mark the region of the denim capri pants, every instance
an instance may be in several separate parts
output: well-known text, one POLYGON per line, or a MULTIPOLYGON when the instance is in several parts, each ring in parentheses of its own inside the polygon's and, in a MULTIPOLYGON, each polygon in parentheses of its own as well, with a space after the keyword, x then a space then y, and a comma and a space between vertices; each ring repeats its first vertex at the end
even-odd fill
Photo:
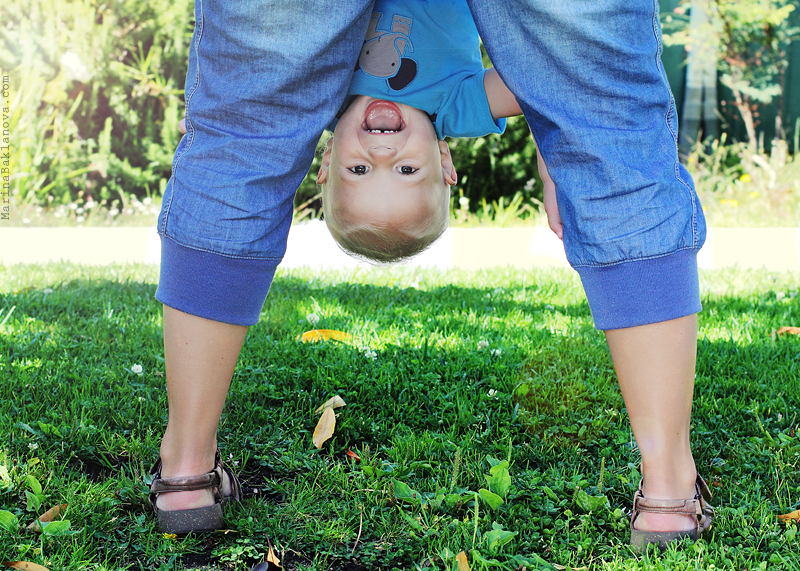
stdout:
MULTIPOLYGON (((596 327, 604 331, 670 320, 700 311, 696 255, 705 240, 705 220, 690 176, 678 161, 677 114, 662 64, 657 0, 468 0, 486 48, 501 77, 518 98, 556 186, 567 259, 581 277, 596 327)), ((316 143, 342 103, 365 36, 372 7, 372 1, 280 0, 195 0, 196 19, 185 89, 187 133, 178 145, 158 224, 162 245, 162 267, 156 299, 180 311, 229 324, 251 325, 257 322, 276 269, 285 252, 295 191, 311 164, 316 143)))

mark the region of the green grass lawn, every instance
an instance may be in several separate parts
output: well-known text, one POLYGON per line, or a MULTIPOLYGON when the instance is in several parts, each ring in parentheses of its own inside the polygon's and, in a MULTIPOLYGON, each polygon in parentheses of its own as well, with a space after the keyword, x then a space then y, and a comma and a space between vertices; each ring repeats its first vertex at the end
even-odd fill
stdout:
POLYGON ((54 570, 247 570, 264 559, 270 539, 287 570, 456 569, 455 554, 466 551, 472 569, 800 569, 797 527, 775 517, 800 507, 800 390, 800 336, 774 334, 782 326, 800 326, 798 275, 727 271, 703 274, 693 441, 698 466, 712 486, 719 518, 706 540, 664 553, 636 557, 628 547, 628 509, 639 478, 638 455, 602 333, 595 330, 577 275, 570 271, 437 272, 402 269, 341 273, 279 272, 259 323, 249 331, 218 434, 222 453, 241 475, 247 500, 227 511, 230 532, 178 539, 159 533, 146 504, 147 482, 167 416, 160 305, 153 300, 158 269, 146 266, 87 268, 69 265, 0 267, 0 524, 0 560, 28 560, 54 570), (334 437, 317 450, 312 443, 317 407, 334 394, 343 397, 334 437), (319 327, 352 333, 352 343, 300 344, 295 338, 310 327, 306 315, 320 315, 319 327), (64 519, 36 534, 25 527, 56 504, 69 504, 64 519))

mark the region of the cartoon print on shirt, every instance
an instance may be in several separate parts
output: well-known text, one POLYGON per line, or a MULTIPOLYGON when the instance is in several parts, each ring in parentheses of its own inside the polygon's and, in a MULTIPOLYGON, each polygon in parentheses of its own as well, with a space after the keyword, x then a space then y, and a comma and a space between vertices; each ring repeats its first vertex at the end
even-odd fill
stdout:
POLYGON ((404 57, 406 51, 414 51, 409 35, 413 19, 395 14, 392 19, 392 25, 390 33, 376 29, 383 14, 376 12, 372 14, 367 35, 358 60, 358 67, 369 75, 381 78, 386 78, 390 88, 395 91, 401 90, 408 86, 416 76, 418 63, 409 57, 404 57))

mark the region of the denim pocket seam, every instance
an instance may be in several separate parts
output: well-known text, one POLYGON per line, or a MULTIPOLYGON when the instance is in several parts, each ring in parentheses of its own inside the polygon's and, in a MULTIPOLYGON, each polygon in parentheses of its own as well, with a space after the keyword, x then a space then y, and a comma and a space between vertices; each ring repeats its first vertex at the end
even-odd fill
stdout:
POLYGON ((195 244, 189 244, 182 241, 165 231, 158 231, 159 235, 174 242, 180 246, 189 249, 231 259, 245 260, 262 261, 276 261, 279 263, 283 260, 283 256, 280 257, 268 256, 261 257, 257 256, 246 256, 229 254, 213 250, 207 247, 199 247, 195 244))
MULTIPOLYGON (((192 47, 195 53, 195 60, 197 63, 194 84, 185 96, 185 116, 188 116, 188 111, 191 100, 199 88, 200 80, 200 69, 199 46, 203 36, 204 20, 204 11, 203 0, 196 0, 197 6, 196 22, 195 26, 196 30, 196 37, 192 47)), ((172 174, 174 178, 180 160, 191 148, 194 138, 195 131, 190 121, 186 121, 187 136, 187 142, 184 148, 180 154, 176 155, 173 161, 172 174)), ((162 205, 163 212, 159 232, 166 236, 166 227, 169 216, 171 204, 174 196, 175 186, 173 180, 172 191, 167 202, 162 205)))

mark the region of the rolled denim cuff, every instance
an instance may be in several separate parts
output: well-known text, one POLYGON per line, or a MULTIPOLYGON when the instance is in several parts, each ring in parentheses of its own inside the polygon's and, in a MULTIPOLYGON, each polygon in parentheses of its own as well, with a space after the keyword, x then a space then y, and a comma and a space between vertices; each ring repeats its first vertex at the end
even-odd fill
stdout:
POLYGON ((575 268, 580 275, 597 330, 606 330, 626 328, 666 321, 697 313, 701 310, 697 261, 697 249, 684 249, 665 256, 601 266, 584 266, 575 268))
POLYGON ((156 293, 156 299, 166 305, 189 314, 228 324, 249 326, 257 323, 276 270, 280 260, 270 259, 234 258, 185 247, 162 235, 161 240, 161 266, 159 283, 156 293))

